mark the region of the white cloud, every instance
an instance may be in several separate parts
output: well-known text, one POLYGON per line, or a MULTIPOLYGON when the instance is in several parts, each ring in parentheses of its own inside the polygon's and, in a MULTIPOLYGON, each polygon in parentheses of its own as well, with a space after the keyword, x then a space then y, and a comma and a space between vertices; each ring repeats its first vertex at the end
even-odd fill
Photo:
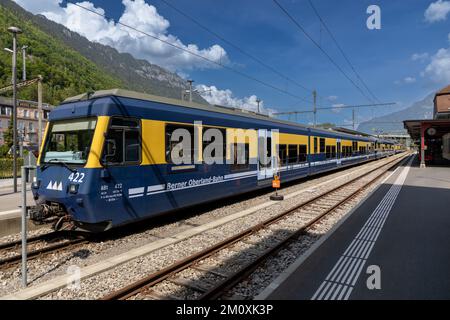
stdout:
POLYGON ((331 102, 334 101, 335 101, 339 98, 337 97, 339 96, 331 95, 326 98, 326 99, 331 102))
MULTIPOLYGON (((82 35, 90 40, 114 47, 121 52, 127 52, 138 58, 144 59, 173 71, 209 68, 217 68, 218 66, 210 63, 201 58, 180 50, 151 37, 123 26, 87 11, 68 2, 66 7, 61 7, 62 0, 14 0, 20 5, 35 14, 41 14, 52 20, 65 26, 69 29, 82 35)), ((226 51, 220 46, 215 44, 208 48, 201 49, 195 44, 185 44, 174 35, 168 33, 170 22, 158 13, 156 8, 142 0, 122 0, 125 10, 118 21, 179 47, 218 63, 225 64, 229 61, 226 51)), ((104 16, 105 12, 102 8, 97 8, 89 0, 77 3, 104 16)))
POLYGON ((416 78, 414 77, 408 76, 400 80, 396 80, 394 83, 397 85, 407 84, 411 84, 416 82, 416 78))
POLYGON ((434 83, 446 84, 450 83, 450 48, 445 49, 441 47, 436 54, 431 57, 431 61, 425 69, 423 74, 431 79, 434 83))
MULTIPOLYGON (((241 98, 235 97, 232 91, 228 89, 222 90, 214 86, 209 86, 201 84, 196 86, 196 89, 203 98, 209 103, 215 105, 238 108, 255 112, 258 110, 257 97, 256 95, 252 95, 248 97, 241 98)), ((276 112, 276 110, 264 107, 264 101, 260 101, 259 108, 260 106, 260 113, 269 114, 276 112)))
POLYGON ((332 107, 331 111, 334 113, 340 113, 342 111, 342 107, 345 105, 341 103, 338 104, 333 104, 332 107))
POLYGON ((446 20, 447 16, 450 11, 450 1, 448 1, 438 0, 438 1, 431 3, 425 12, 425 20, 431 23, 446 20))
POLYGON ((427 60, 429 58, 429 54, 426 52, 422 53, 415 53, 411 56, 411 60, 414 61, 418 61, 422 62, 427 60))

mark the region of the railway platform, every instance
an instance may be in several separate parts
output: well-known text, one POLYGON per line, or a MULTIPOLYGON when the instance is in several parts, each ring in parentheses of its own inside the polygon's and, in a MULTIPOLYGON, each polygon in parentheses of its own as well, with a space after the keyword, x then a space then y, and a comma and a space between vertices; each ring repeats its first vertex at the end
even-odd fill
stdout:
POLYGON ((450 278, 447 273, 450 268, 450 251, 448 247, 450 240, 450 167, 433 167, 421 168, 417 156, 413 156, 405 163, 394 171, 373 194, 351 211, 344 219, 277 278, 256 299, 350 300, 367 299, 450 299, 450 278))

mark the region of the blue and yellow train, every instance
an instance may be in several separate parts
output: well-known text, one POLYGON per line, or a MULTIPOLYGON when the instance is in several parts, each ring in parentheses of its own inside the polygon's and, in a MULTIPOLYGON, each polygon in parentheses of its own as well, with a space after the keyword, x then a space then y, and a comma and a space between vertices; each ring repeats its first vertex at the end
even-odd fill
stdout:
POLYGON ((36 177, 32 185, 36 206, 30 215, 32 220, 39 222, 54 221, 56 229, 66 228, 96 232, 194 205, 247 192, 270 185, 274 174, 280 175, 283 182, 395 154, 395 146, 393 142, 370 137, 316 129, 241 110, 216 106, 209 106, 116 89, 80 95, 67 100, 51 112, 41 148, 36 177), (172 138, 177 129, 194 134, 188 150, 183 150, 184 156, 188 153, 193 161, 189 163, 174 163, 171 156, 177 147, 172 138), (213 140, 204 137, 210 128, 223 135, 222 150, 213 154, 225 161, 221 164, 205 161, 203 154, 213 140), (270 161, 259 161, 262 154, 270 161))

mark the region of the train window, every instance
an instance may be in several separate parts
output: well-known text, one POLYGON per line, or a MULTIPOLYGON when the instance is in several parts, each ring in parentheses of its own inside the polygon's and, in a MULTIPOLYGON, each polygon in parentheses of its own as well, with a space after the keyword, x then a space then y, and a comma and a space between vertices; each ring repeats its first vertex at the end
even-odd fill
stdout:
POLYGON ((342 157, 350 157, 352 154, 352 147, 348 146, 343 146, 342 149, 343 149, 342 153, 342 157))
POLYGON ((121 127, 138 128, 139 126, 139 121, 135 119, 119 118, 112 118, 111 123, 111 127, 121 127))
POLYGON ((175 156, 182 162, 177 164, 193 164, 194 160, 194 126, 189 126, 175 125, 167 124, 166 129, 165 139, 166 147, 165 154, 167 163, 175 163, 173 156, 175 156), (188 136, 190 141, 183 141, 183 139, 188 138, 188 136), (176 132, 176 136, 172 135, 176 132))
POLYGON ((289 164, 293 164, 298 162, 298 146, 296 145, 289 145, 288 150, 288 162, 289 164))
POLYGON ((287 155, 287 147, 285 144, 281 145, 282 144, 278 145, 278 151, 279 163, 279 167, 286 165, 287 155))
POLYGON ((125 162, 139 162, 140 160, 140 146, 139 131, 135 130, 126 130, 125 133, 125 162))
POLYGON ((326 146, 326 159, 332 158, 331 157, 331 146, 326 146))
POLYGON ((318 149, 317 148, 317 137, 314 137, 314 154, 316 154, 318 149))
POLYGON ((355 153, 358 151, 358 143, 355 141, 353 141, 352 144, 352 152, 355 153))
POLYGON ((122 118, 112 118, 110 127, 107 133, 105 141, 105 145, 103 153, 103 162, 105 162, 109 165, 117 165, 138 164, 141 160, 141 144, 139 120, 122 118))
POLYGON ((334 146, 326 146, 326 159, 331 159, 336 157, 336 147, 334 146))
POLYGON ((96 119, 78 119, 74 120, 64 120, 52 122, 49 126, 49 131, 42 158, 43 163, 49 162, 57 160, 61 162, 76 164, 82 164, 86 163, 89 154, 96 125, 96 119))
POLYGON ((320 138, 320 153, 325 153, 325 138, 320 138))
MULTIPOLYGON (((203 158, 204 160, 206 154, 205 150, 209 145, 213 144, 220 142, 220 141, 215 142, 216 136, 219 132, 220 132, 222 139, 222 143, 221 147, 222 151, 221 163, 225 163, 226 151, 226 131, 225 129, 215 128, 204 128, 203 131, 203 140, 202 144, 203 148, 203 158)), ((216 149, 218 149, 211 146, 212 150, 209 150, 210 148, 207 150, 211 157, 211 161, 205 159, 205 163, 212 164, 211 162, 214 162, 215 158, 219 156, 220 155, 216 155, 216 149)))
POLYGON ((307 146, 305 145, 299 145, 299 162, 306 162, 307 160, 307 146))
POLYGON ((236 170, 244 170, 249 169, 249 144, 247 143, 234 143, 232 144, 231 145, 231 153, 233 161, 232 165, 231 166, 231 170, 235 171, 236 170))

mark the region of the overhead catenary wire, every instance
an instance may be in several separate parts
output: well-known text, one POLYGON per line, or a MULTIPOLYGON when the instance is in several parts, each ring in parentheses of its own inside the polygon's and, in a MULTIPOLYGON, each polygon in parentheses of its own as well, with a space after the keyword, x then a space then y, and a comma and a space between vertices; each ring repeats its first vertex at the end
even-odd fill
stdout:
MULTIPOLYGON (((245 78, 277 91, 284 94, 292 97, 299 100, 303 100, 303 97, 294 94, 288 91, 266 82, 255 77, 224 64, 218 62, 196 53, 170 42, 151 34, 119 21, 115 22, 115 23, 129 29, 142 34, 149 37, 166 44, 167 45, 182 51, 215 65, 217 65, 229 71, 239 75, 245 78)), ((96 15, 104 18, 108 20, 115 20, 105 14, 103 14, 89 8, 83 6, 78 3, 72 2, 72 0, 67 0, 67 2, 80 8, 96 15)))
MULTIPOLYGON (((310 93, 314 90, 305 86, 274 68, 266 63, 261 59, 249 53, 236 44, 227 39, 223 36, 212 30, 185 12, 179 9, 174 5, 168 1, 164 0, 159 0, 199 27, 220 40, 225 43, 232 47, 241 53, 282 78, 290 82, 308 92, 310 93)), ((311 101, 304 99, 306 101, 312 103, 311 101)))
POLYGON ((380 101, 374 94, 370 89, 352 64, 335 37, 331 31, 328 27, 324 20, 321 16, 311 0, 308 0, 310 5, 318 18, 321 24, 325 29, 330 36, 333 41, 356 76, 360 81, 369 94, 370 94, 375 101, 380 102, 380 101))
POLYGON ((277 0, 272 0, 280 9, 294 24, 319 50, 325 55, 328 59, 341 73, 344 77, 348 79, 351 83, 367 100, 371 102, 373 101, 355 82, 337 63, 322 47, 319 43, 312 38, 312 37, 302 26, 277 0))
MULTIPOLYGON (((342 105, 331 107, 321 107, 315 109, 317 110, 326 110, 335 109, 356 108, 362 108, 378 106, 387 106, 394 105, 397 103, 393 102, 388 102, 390 103, 379 103, 369 104, 349 105, 342 105)), ((298 113, 312 113, 315 111, 309 110, 301 110, 297 111, 290 111, 274 113, 272 114, 275 115, 289 114, 298 113)))

